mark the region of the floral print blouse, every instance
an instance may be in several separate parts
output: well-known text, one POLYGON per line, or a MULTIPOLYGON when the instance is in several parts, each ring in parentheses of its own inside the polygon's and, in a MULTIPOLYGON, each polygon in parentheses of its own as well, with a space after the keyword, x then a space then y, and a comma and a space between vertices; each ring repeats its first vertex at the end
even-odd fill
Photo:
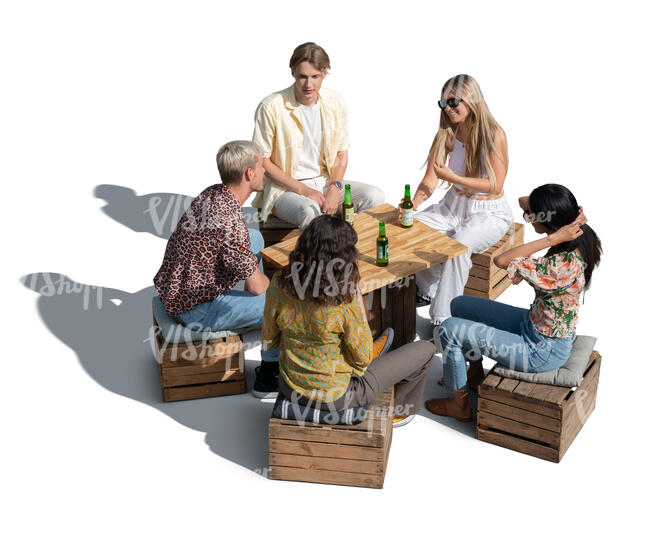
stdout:
POLYGON ((372 360, 373 340, 369 326, 363 316, 362 307, 356 299, 340 305, 324 306, 309 300, 301 300, 285 289, 278 286, 279 272, 274 275, 266 294, 262 333, 264 349, 280 348, 279 364, 281 377, 290 388, 302 396, 320 402, 333 402, 345 393, 353 373, 361 377, 372 360))
POLYGON ((579 296, 585 285, 584 269, 585 263, 578 251, 574 250, 540 258, 524 257, 513 259, 508 266, 507 270, 512 283, 517 284, 524 280, 528 282, 535 290, 535 298, 530 310, 530 320, 535 329, 543 335, 562 338, 572 336, 578 319, 579 303, 579 296))

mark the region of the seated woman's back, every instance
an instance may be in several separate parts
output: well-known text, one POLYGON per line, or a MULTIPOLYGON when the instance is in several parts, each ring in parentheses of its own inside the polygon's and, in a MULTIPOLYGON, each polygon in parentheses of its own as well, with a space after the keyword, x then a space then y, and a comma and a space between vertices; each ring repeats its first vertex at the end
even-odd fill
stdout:
POLYGON ((285 269, 275 275, 267 292, 263 329, 263 337, 266 348, 280 347, 280 381, 302 396, 321 402, 331 402, 339 398, 345 391, 353 374, 361 376, 371 361, 373 340, 360 301, 356 243, 358 235, 350 225, 331 215, 322 215, 313 221, 302 233, 285 269))
POLYGON ((302 396, 324 402, 334 401, 344 393, 349 383, 351 374, 362 375, 370 360, 372 349, 372 336, 357 299, 339 304, 323 305, 308 299, 302 300, 287 289, 278 285, 280 276, 276 274, 267 292, 267 326, 276 328, 274 333, 268 328, 264 334, 264 339, 281 338, 281 348, 285 351, 281 354, 280 373, 283 381, 302 396))

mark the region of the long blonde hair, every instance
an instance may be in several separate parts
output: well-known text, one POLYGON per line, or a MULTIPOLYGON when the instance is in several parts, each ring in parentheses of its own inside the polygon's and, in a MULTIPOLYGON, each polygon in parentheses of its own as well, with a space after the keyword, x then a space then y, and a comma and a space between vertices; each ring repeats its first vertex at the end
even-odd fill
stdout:
MULTIPOLYGON (((487 172, 490 185, 490 194, 498 194, 495 174, 490 162, 490 154, 495 148, 495 139, 497 132, 501 129, 489 110, 477 81, 469 75, 459 74, 447 80, 443 86, 441 94, 442 99, 448 98, 452 94, 456 97, 462 98, 464 103, 468 106, 470 112, 466 120, 468 136, 465 142, 466 158, 465 156, 466 173, 467 177, 479 177, 482 172, 487 172)), ((455 127, 443 109, 441 110, 439 128, 435 136, 427 158, 427 165, 433 159, 436 164, 441 165, 445 163, 448 154, 452 151, 455 137, 455 127)), ((507 148, 506 146, 505 163, 507 169, 508 163, 507 148)))

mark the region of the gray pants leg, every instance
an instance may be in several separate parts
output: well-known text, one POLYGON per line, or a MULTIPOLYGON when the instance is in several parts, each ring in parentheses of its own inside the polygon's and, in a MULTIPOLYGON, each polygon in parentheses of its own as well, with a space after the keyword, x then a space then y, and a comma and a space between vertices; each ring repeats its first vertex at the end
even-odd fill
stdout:
POLYGON ((338 401, 344 400, 347 407, 363 406, 369 404, 376 399, 391 386, 395 386, 395 416, 404 416, 417 414, 421 406, 427 371, 435 352, 435 347, 430 341, 417 341, 405 345, 373 361, 368 367, 362 377, 354 375, 351 380, 346 392, 338 401))

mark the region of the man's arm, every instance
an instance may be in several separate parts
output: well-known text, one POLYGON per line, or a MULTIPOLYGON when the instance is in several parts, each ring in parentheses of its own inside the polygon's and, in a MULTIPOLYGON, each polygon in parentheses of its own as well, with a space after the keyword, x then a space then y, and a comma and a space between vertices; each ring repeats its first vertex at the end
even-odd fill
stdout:
POLYGON ((284 188, 288 191, 295 193, 315 201, 319 206, 322 209, 325 198, 322 193, 317 190, 311 188, 301 182, 291 177, 270 160, 270 158, 264 158, 263 165, 267 176, 284 188))
POLYGON ((245 290, 253 294, 258 295, 265 293, 268 287, 270 282, 268 278, 257 268, 251 276, 245 280, 245 290))
POLYGON ((325 201, 322 207, 323 213, 335 214, 338 209, 339 199, 340 193, 339 189, 336 185, 336 181, 342 182, 348 163, 348 150, 338 152, 333 166, 331 167, 330 180, 325 197, 325 201))
POLYGON ((263 166, 267 176, 287 191, 296 193, 314 200, 321 208, 325 197, 319 192, 308 187, 299 181, 293 178, 272 162, 270 158, 275 140, 276 123, 275 118, 262 102, 258 107, 255 114, 255 127, 253 136, 253 140, 261 149, 263 158, 263 166))

